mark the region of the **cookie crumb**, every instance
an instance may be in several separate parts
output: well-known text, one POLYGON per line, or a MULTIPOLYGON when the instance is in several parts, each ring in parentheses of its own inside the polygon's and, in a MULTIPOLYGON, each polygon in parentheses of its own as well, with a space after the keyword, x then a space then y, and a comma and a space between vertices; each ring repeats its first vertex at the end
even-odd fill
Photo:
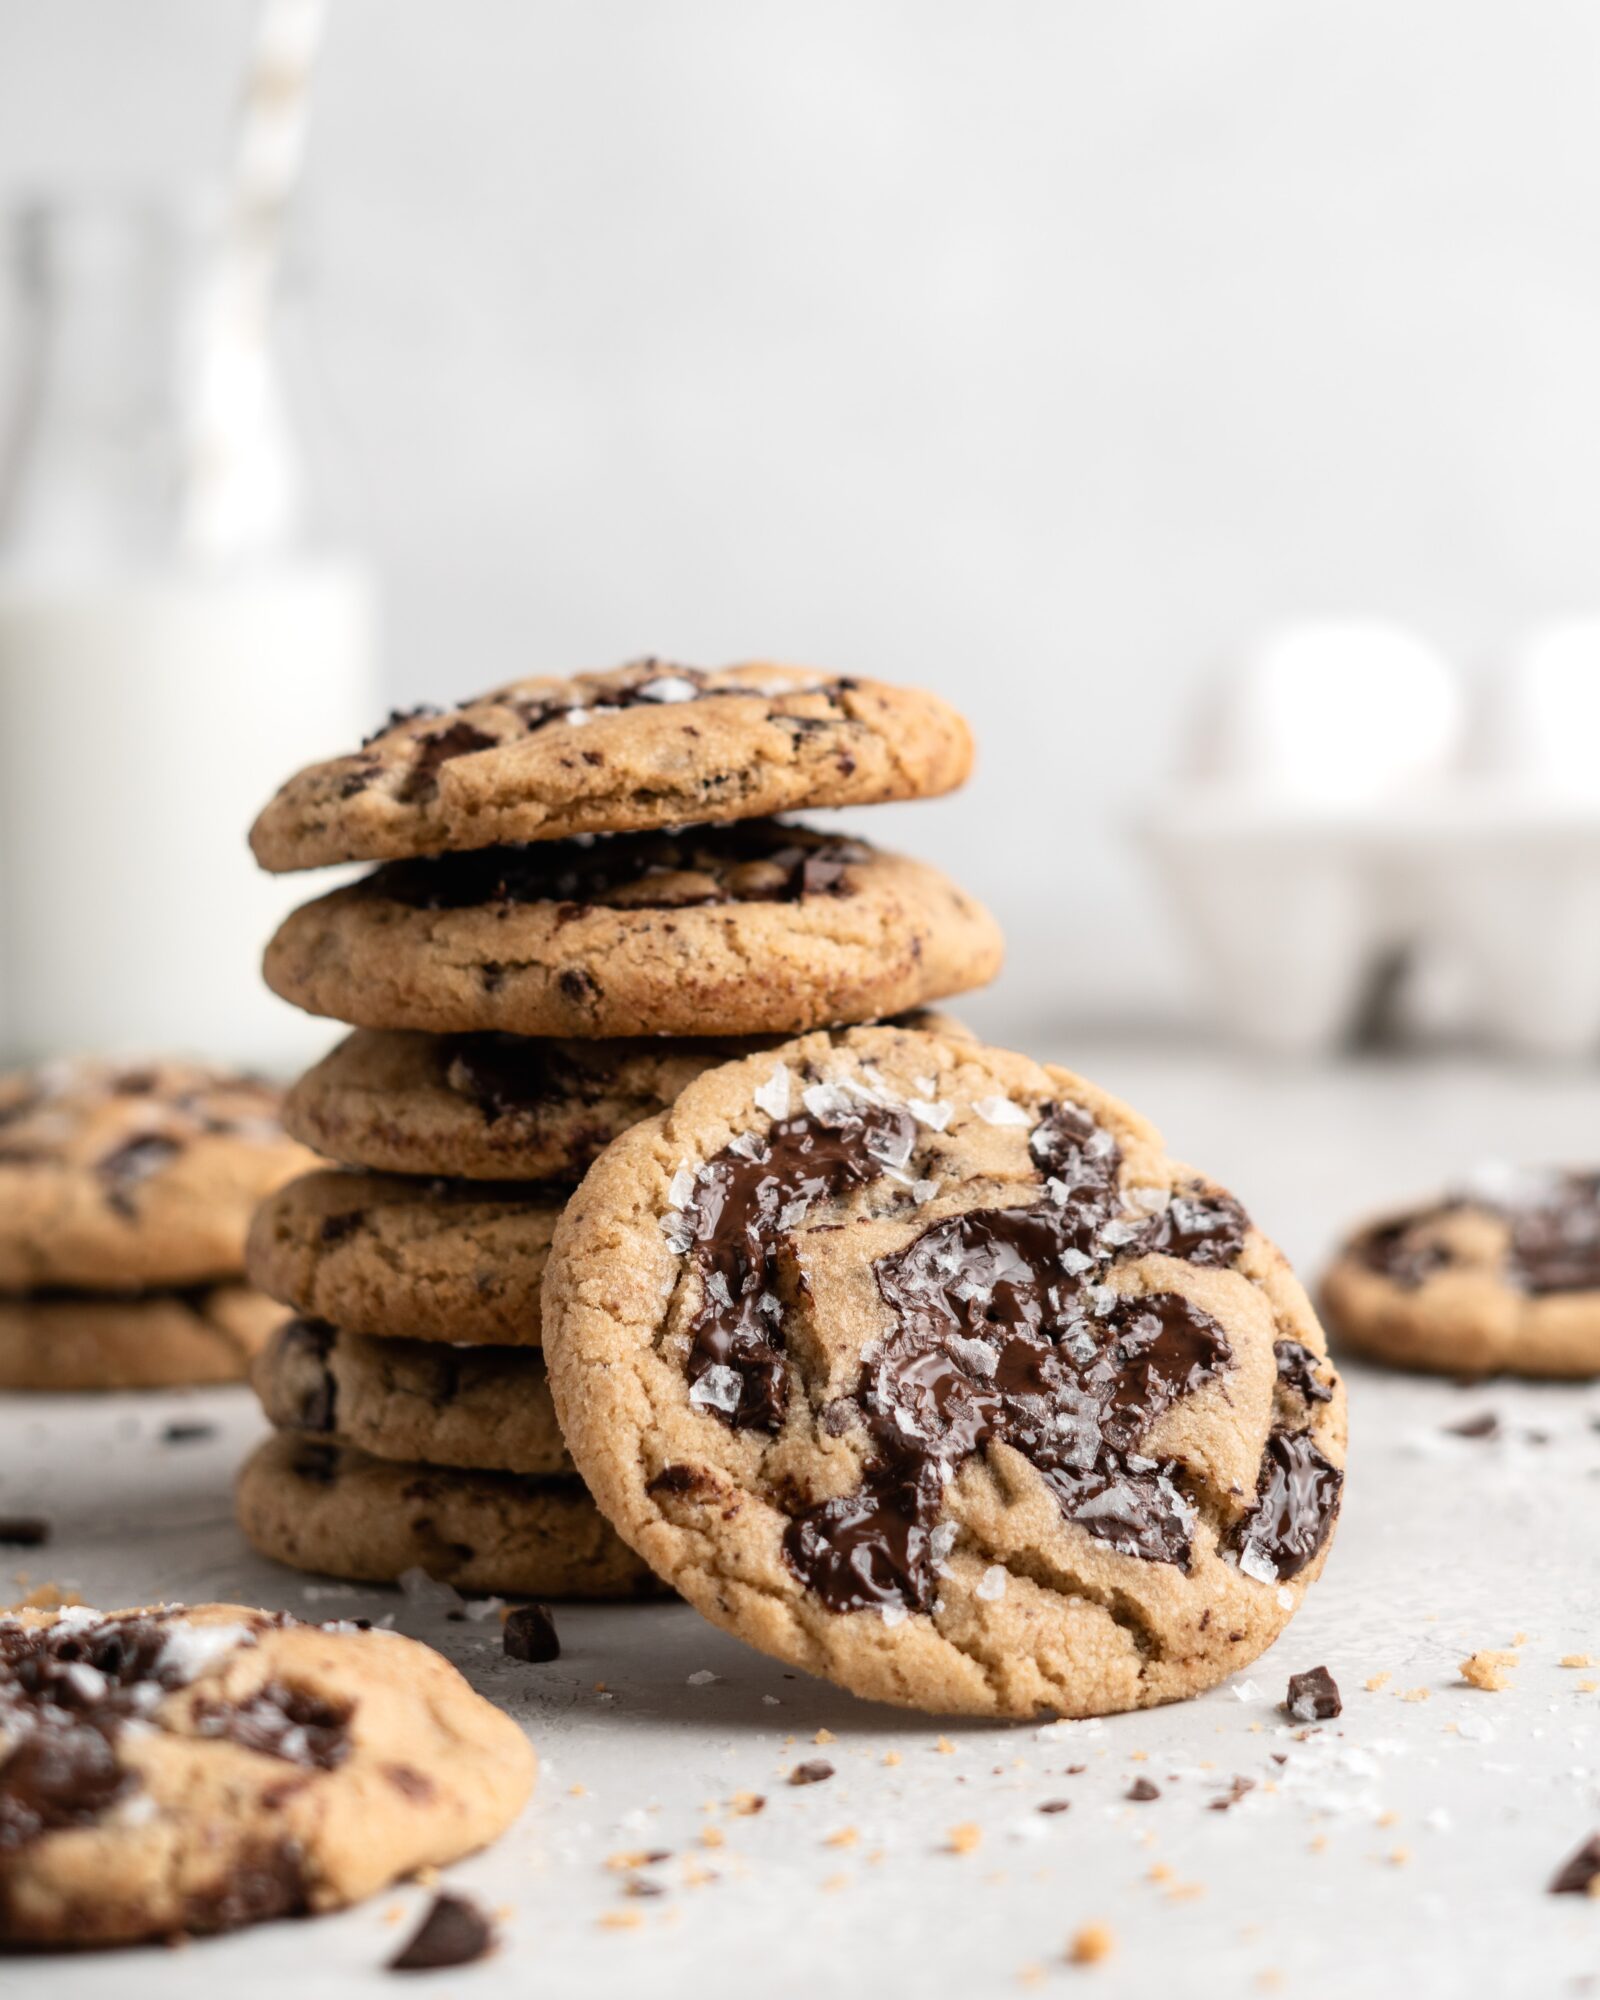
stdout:
POLYGON ((1597 1663, 1594 1657, 1585 1653, 1574 1653, 1561 1656, 1559 1664, 1562 1668, 1573 1669, 1587 1668, 1597 1663))
POLYGON ((1424 1685, 1400 1692, 1399 1698, 1405 1703, 1415 1703, 1431 1699, 1431 1689, 1424 1685))
POLYGON ((982 1843, 982 1830, 975 1822, 962 1822, 948 1829, 946 1851, 960 1856, 975 1851, 982 1843))
POLYGON ((765 1796, 749 1791, 741 1791, 734 1794, 730 1802, 731 1809, 739 1816, 754 1816, 764 1810, 767 1802, 765 1796))
POLYGON ((818 1729, 812 1739, 813 1743, 819 1745, 834 1743, 837 1739, 833 1732, 824 1727, 818 1729))
POLYGON ((849 1848, 855 1846, 859 1839, 858 1829, 852 1825, 840 1828, 825 1836, 823 1842, 825 1846, 836 1848, 849 1848))
POLYGON ((898 1766, 904 1761, 899 1751, 890 1750, 883 1755, 882 1762, 885 1766, 898 1766))
POLYGON ((1374 1692, 1380 1691, 1391 1679, 1391 1674, 1386 1670, 1375 1673, 1365 1680, 1364 1686, 1367 1691, 1374 1692))
POLYGON ((707 1826, 700 1831, 699 1844, 708 1849, 722 1848, 725 1844, 725 1836, 722 1830, 715 1826, 707 1826))
POLYGON ((933 1748, 937 1754, 946 1755, 953 1755, 956 1751, 956 1745, 952 1740, 942 1735, 937 1738, 933 1748))
POLYGON ((1515 1652, 1503 1650, 1480 1650, 1461 1662, 1458 1670, 1463 1680, 1475 1687, 1485 1691, 1504 1691, 1513 1685, 1509 1674, 1520 1664, 1515 1652))
POLYGON ((599 1927, 615 1930, 630 1930, 642 1926, 644 1919, 640 1912, 629 1909, 612 1909, 601 1913, 597 1920, 599 1927))
POLYGON ((1080 1966, 1087 1966, 1103 1962, 1111 1956, 1115 1949, 1115 1937, 1109 1927, 1101 1923, 1091 1923, 1080 1928, 1070 1941, 1066 1955, 1068 1963, 1080 1966))

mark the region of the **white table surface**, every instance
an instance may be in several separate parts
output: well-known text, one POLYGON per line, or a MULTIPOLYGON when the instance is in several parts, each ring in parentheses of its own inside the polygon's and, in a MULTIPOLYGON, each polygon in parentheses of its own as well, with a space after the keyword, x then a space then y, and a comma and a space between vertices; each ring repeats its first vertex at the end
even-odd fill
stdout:
MULTIPOLYGON (((42 1511, 55 1526, 48 1548, 7 1562, 108 1606, 159 1599, 238 1599, 315 1616, 378 1616, 437 1645, 525 1723, 544 1760, 535 1800, 511 1833, 448 1878, 504 1912, 503 1951, 482 1966, 427 1975, 421 1990, 471 2000, 530 1995, 783 1996, 1081 1991, 1118 1995, 1567 1993, 1600 1988, 1600 1900, 1544 1894, 1551 1872, 1600 1822, 1600 1696, 1560 1656, 1600 1650, 1600 1385, 1472 1387, 1351 1370, 1353 1448, 1343 1523, 1329 1568, 1288 1635, 1243 1677, 1191 1704, 1089 1724, 972 1726, 877 1709, 780 1669, 676 1607, 559 1609, 563 1658, 543 1667, 503 1661, 494 1621, 457 1623, 391 1592, 306 1583, 249 1555, 230 1520, 229 1477, 261 1420, 242 1391, 87 1399, 0 1397, 0 1511, 42 1511), (1278 1710, 1288 1674, 1322 1662, 1341 1685, 1344 1718, 1301 1741, 1278 1710), (1526 1634, 1512 1690, 1484 1693, 1459 1681, 1460 1659, 1526 1634), (1115 1955, 1088 1970, 1063 1963, 1065 1942, 1090 1922, 1111 1928, 1115 1955), (666 1893, 630 1899, 609 1855, 670 1850, 648 1873, 666 1893), (1445 1428, 1488 1409, 1502 1421, 1494 1441, 1455 1438, 1445 1428), (790 1789, 784 1773, 818 1755, 836 1765, 832 1781, 790 1789), (182 1445, 161 1441, 172 1417, 214 1422, 215 1435, 182 1445), (1238 1773, 1257 1787, 1228 1812, 1207 1809, 1238 1773), (982 1830, 974 1852, 948 1852, 948 1829, 968 1822, 982 1830), (1140 1775, 1161 1787, 1152 1804, 1124 1800, 1140 1775), (728 1805, 742 1791, 766 1798, 754 1817, 728 1805)), ((1161 1122, 1176 1150, 1231 1184, 1309 1275, 1342 1224, 1375 1204, 1425 1189, 1483 1157, 1592 1158, 1600 1149, 1600 1075, 1495 1070, 1468 1062, 1285 1071, 1101 1043, 1060 1052, 1161 1122)), ((412 1884, 332 1919, 275 1925, 174 1950, 0 1962, 5 2000, 128 2000, 129 1995, 325 1995, 396 1990, 381 1968, 429 1896, 412 1884)))

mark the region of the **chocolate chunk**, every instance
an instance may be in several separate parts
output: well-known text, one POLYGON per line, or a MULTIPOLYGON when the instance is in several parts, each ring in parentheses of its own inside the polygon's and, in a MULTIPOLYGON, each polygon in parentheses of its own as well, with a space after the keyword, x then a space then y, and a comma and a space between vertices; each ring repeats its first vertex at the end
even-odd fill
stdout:
POLYGON ((1227 1792, 1210 1801, 1208 1809, 1217 1812, 1226 1811, 1238 1803, 1242 1798, 1255 1789, 1255 1780, 1244 1776, 1235 1776, 1227 1792))
POLYGON ((160 1171, 183 1150, 182 1141, 162 1134, 147 1133, 125 1141, 97 1162, 95 1172, 103 1187, 109 1206, 129 1220, 137 1214, 132 1193, 140 1184, 160 1171))
POLYGON ((486 1957, 495 1945, 495 1933, 489 1920, 476 1904, 457 1893, 440 1893, 412 1937, 388 1963, 387 1969, 394 1971, 426 1971, 466 1965, 486 1957))
POLYGON ((1273 1344, 1279 1383, 1299 1394, 1307 1404, 1330 1401, 1334 1392, 1331 1384, 1323 1381, 1317 1371, 1325 1364, 1304 1345, 1292 1340, 1280 1340, 1273 1344))
POLYGON ((44 1517, 15 1515, 17 1516, 0 1516, 0 1545, 35 1548, 44 1545, 50 1540, 51 1525, 44 1517))
POLYGON ((1496 1438, 1500 1433, 1501 1427, 1499 1417, 1494 1412, 1485 1412, 1444 1427, 1447 1434, 1475 1440, 1486 1440, 1496 1438))
POLYGON ((107 1736, 91 1725, 77 1728, 40 1728, 28 1733, 0 1764, 0 1854, 20 1848, 43 1833, 69 1827, 90 1825, 140 1781, 121 1768, 107 1736))
POLYGON ((361 1228, 366 1219, 366 1210, 358 1208, 330 1214, 322 1219, 319 1231, 320 1241, 325 1245, 335 1245, 348 1239, 361 1228))
POLYGON ((480 849, 384 864, 366 880, 369 893, 420 909, 437 910, 539 902, 669 909, 742 902, 794 902, 808 895, 840 896, 849 892, 848 867, 867 858, 871 851, 856 841, 756 819, 723 826, 702 826, 679 833, 624 834, 480 849))
POLYGON ((1140 1251, 1166 1254, 1199 1266, 1226 1267, 1233 1263, 1242 1250, 1250 1221, 1238 1202, 1222 1192, 1174 1192, 1165 1209, 1153 1218, 1140 1242, 1140 1251))
POLYGON ((796 1765, 789 1774, 788 1783, 793 1786, 804 1786, 831 1779, 835 1774, 835 1767, 827 1761, 818 1759, 806 1761, 796 1765))
POLYGON ((291 1840, 256 1843, 235 1861, 231 1871, 216 1888, 187 1895, 183 1905, 183 1931, 195 1934, 224 1932, 276 1918, 303 1914, 310 1908, 310 1888, 305 1876, 301 1849, 291 1840))
POLYGON ((329 1771, 340 1766, 349 1754, 348 1726, 353 1709, 347 1704, 336 1704, 279 1682, 268 1682, 243 1702, 208 1701, 197 1704, 194 1713, 196 1731, 200 1736, 221 1737, 245 1749, 307 1767, 329 1771))
POLYGON ((1296 1575, 1310 1563, 1325 1543, 1338 1510, 1344 1474, 1329 1462, 1307 1433, 1273 1431, 1265 1447, 1258 1482, 1256 1504, 1235 1530, 1234 1544, 1248 1570, 1268 1567, 1279 1580, 1296 1575))
POLYGON ((1600 1174, 1570 1172, 1554 1176, 1543 1198, 1511 1209, 1511 1239, 1508 1254, 1508 1276, 1512 1282, 1533 1295, 1600 1289, 1600 1174))
MULTIPOLYGON (((1454 1252, 1446 1245, 1419 1235, 1418 1228, 1429 1216, 1403 1218, 1367 1231, 1351 1245, 1356 1257, 1370 1269, 1404 1289, 1416 1289, 1439 1272, 1454 1265, 1454 1252)), ((1437 1215, 1447 1211, 1443 1207, 1431 1213, 1437 1215)))
POLYGON ((1064 1799, 1056 1799, 1043 1802, 1037 1808, 1038 1812, 1045 1815, 1055 1815, 1065 1812, 1070 1809, 1071 1802, 1064 1799))
POLYGON ((736 1428, 776 1431, 784 1420, 788 1386, 775 1265, 778 1239, 817 1206, 876 1178, 908 1157, 917 1131, 910 1113, 862 1105, 835 1113, 830 1124, 805 1115, 774 1124, 764 1141, 752 1134, 701 1167, 681 1219, 705 1293, 690 1325, 690 1400, 736 1428))
POLYGON ((552 1615, 547 1605, 535 1603, 514 1608, 508 1615, 503 1626, 503 1648, 508 1657, 530 1663, 548 1663, 560 1657, 559 1635, 552 1615))
POLYGON ((1587 1894, 1600 1877, 1600 1833, 1595 1833, 1570 1856, 1550 1882, 1548 1892, 1552 1894, 1587 1894))
POLYGON ((459 757, 496 746, 498 738, 463 721, 416 739, 416 751, 412 764, 396 794, 403 803, 416 803, 432 798, 438 791, 438 772, 442 765, 459 757))
POLYGON ((587 1072, 544 1040, 494 1033, 451 1036, 440 1046, 440 1058, 449 1089, 470 1099, 488 1122, 494 1123, 507 1116, 543 1107, 565 1097, 592 1102, 587 1072))
POLYGON ((1326 1721, 1336 1718, 1342 1713, 1342 1703, 1338 1688, 1325 1666, 1319 1666, 1307 1671, 1290 1677, 1284 1709, 1291 1719, 1302 1722, 1326 1721))
POLYGON ((783 1552, 792 1569, 829 1610, 840 1612, 868 1609, 928 1610, 937 1591, 930 1535, 942 1501, 943 1488, 936 1463, 930 1460, 908 1472, 892 1465, 870 1468, 857 1491, 811 1507, 792 1520, 783 1535, 783 1552))
POLYGON ((217 1436, 217 1425, 203 1421, 171 1421, 164 1425, 160 1435, 162 1444, 172 1445, 203 1441, 217 1436))
POLYGON ((1160 1798, 1160 1790, 1151 1780, 1141 1777, 1133 1782, 1124 1797, 1134 1802, 1149 1802, 1160 1798))
POLYGON ((369 748, 391 732, 412 722, 440 716, 443 712, 437 705, 423 702, 406 709, 392 709, 383 724, 362 739, 361 749, 369 748))

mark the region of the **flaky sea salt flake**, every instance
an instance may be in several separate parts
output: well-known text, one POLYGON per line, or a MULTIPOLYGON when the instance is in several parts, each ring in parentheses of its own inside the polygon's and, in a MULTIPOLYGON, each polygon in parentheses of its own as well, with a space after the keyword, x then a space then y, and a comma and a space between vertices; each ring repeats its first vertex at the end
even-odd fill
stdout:
POLYGON ((976 1115, 985 1122, 994 1126, 1026 1126, 1033 1122, 1026 1111, 1007 1097, 991 1096, 973 1101, 972 1108, 976 1115))

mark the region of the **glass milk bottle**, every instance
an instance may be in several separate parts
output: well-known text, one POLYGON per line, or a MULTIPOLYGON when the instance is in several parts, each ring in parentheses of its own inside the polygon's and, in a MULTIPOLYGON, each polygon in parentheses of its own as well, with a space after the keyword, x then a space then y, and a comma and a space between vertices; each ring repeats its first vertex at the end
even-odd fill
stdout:
POLYGON ((269 996, 259 979, 260 950, 279 916, 327 883, 261 875, 245 846, 250 817, 293 768, 356 742, 376 715, 374 591, 366 565, 332 537, 303 427, 291 421, 268 287, 240 280, 204 215, 173 205, 41 203, 12 218, 11 381, 0 471, 0 1052, 13 1061, 78 1051, 185 1051, 283 1072, 327 1045, 330 1033, 269 996))

